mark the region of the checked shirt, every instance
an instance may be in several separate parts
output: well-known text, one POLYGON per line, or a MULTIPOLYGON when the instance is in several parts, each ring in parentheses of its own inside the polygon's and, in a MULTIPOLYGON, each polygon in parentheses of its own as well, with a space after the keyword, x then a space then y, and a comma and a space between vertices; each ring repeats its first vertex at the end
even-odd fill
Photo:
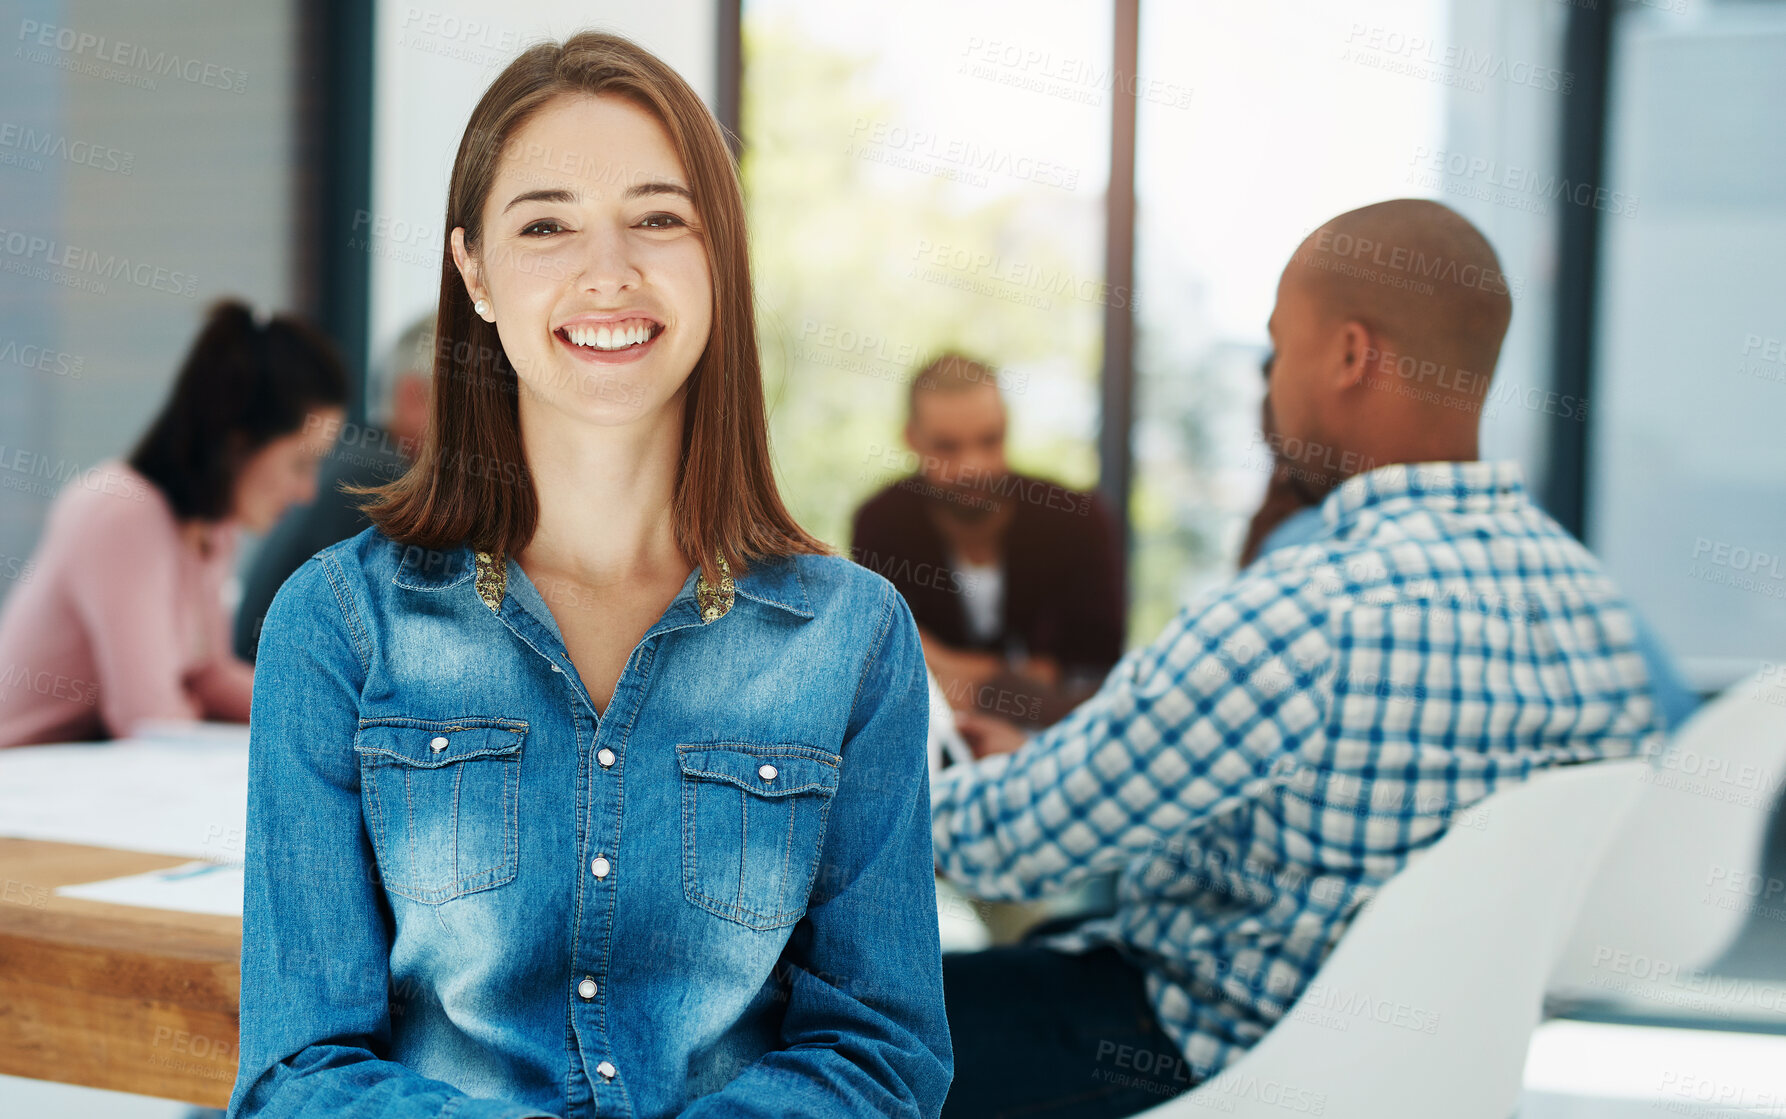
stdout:
POLYGON ((1068 952, 1114 942, 1142 966, 1157 1019, 1200 1079, 1215 1074, 1261 1038, 1302 993, 1358 909, 1382 883, 1494 790, 1550 766, 1629 756, 1659 748, 1662 733, 1629 609, 1594 557, 1528 499, 1517 463, 1468 461, 1388 465, 1344 480, 1322 503, 1323 531, 1309 542, 1277 550, 1181 609, 1154 642, 1126 653, 1091 699, 1011 753, 945 769, 932 788, 932 831, 937 867, 971 894, 988 899, 1034 899, 1100 873, 1118 871, 1117 911, 1042 942, 1068 952))

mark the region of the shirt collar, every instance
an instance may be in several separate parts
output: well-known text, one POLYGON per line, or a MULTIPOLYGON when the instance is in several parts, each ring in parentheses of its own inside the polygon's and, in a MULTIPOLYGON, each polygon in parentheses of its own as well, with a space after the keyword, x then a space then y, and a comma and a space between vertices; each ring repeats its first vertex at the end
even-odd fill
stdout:
MULTIPOLYGON (((732 576, 722 558, 718 565, 723 575, 718 585, 710 588, 699 570, 692 572, 673 601, 692 600, 706 623, 727 615, 737 594, 804 618, 814 617, 794 558, 773 557, 757 561, 744 576, 732 576)), ((407 589, 430 592, 451 589, 471 579, 480 598, 494 610, 499 608, 507 591, 507 557, 500 553, 475 552, 467 543, 446 552, 392 543, 401 558, 392 582, 407 589)))
POLYGON ((1456 512, 1488 512, 1508 510, 1528 503, 1521 467, 1514 460, 1500 461, 1447 461, 1391 464, 1349 477, 1326 496, 1321 506, 1323 521, 1331 527, 1356 519, 1367 508, 1384 515, 1415 509, 1440 509, 1456 512))

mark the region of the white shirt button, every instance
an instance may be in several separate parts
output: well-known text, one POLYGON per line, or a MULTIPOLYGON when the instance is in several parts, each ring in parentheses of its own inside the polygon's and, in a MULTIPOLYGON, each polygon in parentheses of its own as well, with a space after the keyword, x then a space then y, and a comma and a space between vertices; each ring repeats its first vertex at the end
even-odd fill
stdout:
POLYGON ((596 1071, 603 1077, 610 1080, 614 1078, 617 1073, 617 1068, 610 1062, 605 1060, 596 1065, 596 1071))
POLYGON ((768 764, 763 764, 758 771, 759 775, 764 781, 772 780, 777 776, 778 772, 775 766, 768 764))
POLYGON ((611 867, 610 861, 604 856, 597 856, 592 860, 591 867, 592 873, 599 878, 604 878, 610 873, 611 867))
POLYGON ((597 756, 599 764, 604 768, 611 767, 617 758, 612 750, 604 747, 599 750, 597 756))
POLYGON ((598 989, 596 982, 590 977, 585 977, 578 986, 578 993, 584 1000, 589 1000, 594 998, 598 989))
POLYGON ((449 744, 448 738, 441 736, 434 737, 430 744, 431 750, 437 753, 446 749, 449 744))

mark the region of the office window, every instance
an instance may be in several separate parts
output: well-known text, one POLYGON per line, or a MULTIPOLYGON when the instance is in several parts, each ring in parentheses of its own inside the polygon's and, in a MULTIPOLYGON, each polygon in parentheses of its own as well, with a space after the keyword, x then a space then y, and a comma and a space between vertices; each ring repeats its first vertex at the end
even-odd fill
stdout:
POLYGON ((1778 117, 1786 96, 1786 10, 1778 5, 1711 5, 1683 14, 1660 8, 1623 10, 1614 25, 1607 161, 1608 210, 1602 213, 1597 362, 1598 407, 1591 410, 1589 536, 1614 574, 1700 687, 1721 688, 1765 662, 1786 663, 1786 396, 1786 277, 1777 263, 1786 255, 1786 136, 1778 117))
POLYGON ((1263 492, 1271 457, 1257 435, 1266 329, 1280 272, 1300 241, 1327 218, 1357 206, 1394 197, 1441 196, 1420 174, 1423 159, 1442 148, 1447 85, 1406 69, 1408 45, 1446 42, 1446 5, 1440 0, 1404 0, 1374 7, 1368 17, 1313 0, 1294 3, 1187 5, 1155 0, 1141 7, 1138 107, 1136 253, 1137 327, 1130 643, 1151 638, 1188 597, 1232 572, 1249 517, 1263 492))
POLYGON ((751 231, 771 429, 786 497, 803 525, 839 547, 847 545, 851 513, 863 498, 916 466, 900 440, 907 381, 924 360, 946 347, 966 350, 999 369, 1011 416, 1008 450, 1012 467, 1085 489, 1096 485, 1097 383, 1105 300, 1117 297, 1103 281, 1104 196, 1109 160, 1111 13, 1106 5, 1028 0, 964 6, 937 0, 891 5, 836 5, 823 0, 747 0, 743 9, 742 171, 751 231))

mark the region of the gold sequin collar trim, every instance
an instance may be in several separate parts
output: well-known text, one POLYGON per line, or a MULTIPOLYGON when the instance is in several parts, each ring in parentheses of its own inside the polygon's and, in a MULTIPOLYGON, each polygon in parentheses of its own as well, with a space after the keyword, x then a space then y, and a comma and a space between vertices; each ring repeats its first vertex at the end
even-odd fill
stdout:
POLYGON ((506 557, 477 550, 474 554, 476 561, 475 585, 478 594, 493 612, 498 612, 506 590, 506 557))
POLYGON ((697 577, 696 597, 703 623, 711 622, 725 615, 730 609, 734 600, 735 583, 730 572, 729 566, 723 556, 715 556, 715 562, 722 576, 717 590, 706 582, 704 573, 697 577))
MULTIPOLYGON (((704 573, 698 576, 695 590, 697 603, 703 623, 709 623, 725 615, 732 607, 735 595, 735 583, 724 556, 716 556, 715 561, 721 575, 718 587, 713 587, 706 581, 704 573)), ((475 582, 477 593, 493 612, 499 611, 506 589, 506 555, 475 550, 476 569, 475 582)))

